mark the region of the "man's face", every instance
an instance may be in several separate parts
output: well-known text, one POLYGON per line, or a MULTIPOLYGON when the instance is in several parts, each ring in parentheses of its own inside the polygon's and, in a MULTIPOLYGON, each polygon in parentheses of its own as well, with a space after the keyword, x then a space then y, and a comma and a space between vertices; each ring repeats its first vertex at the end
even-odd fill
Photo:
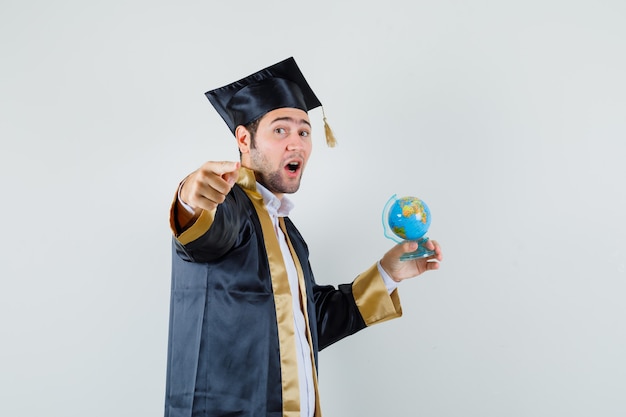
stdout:
POLYGON ((300 109, 288 108, 280 108, 272 111, 263 116, 259 123, 255 137, 247 150, 248 154, 242 153, 242 162, 250 168, 255 171, 256 179, 269 190, 280 197, 285 193, 293 193, 297 191, 300 185, 302 174, 312 149, 311 134, 311 127, 307 113, 300 109))

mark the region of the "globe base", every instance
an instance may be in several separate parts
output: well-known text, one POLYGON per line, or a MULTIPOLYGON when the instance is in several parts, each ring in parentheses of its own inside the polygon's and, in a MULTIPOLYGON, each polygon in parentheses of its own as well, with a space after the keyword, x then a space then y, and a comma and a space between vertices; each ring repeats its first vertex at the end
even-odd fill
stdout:
POLYGON ((427 237, 423 237, 415 241, 418 243, 418 247, 417 251, 405 253, 400 256, 400 260, 404 261, 425 258, 433 255, 436 253, 432 250, 427 250, 423 245, 429 240, 427 237))

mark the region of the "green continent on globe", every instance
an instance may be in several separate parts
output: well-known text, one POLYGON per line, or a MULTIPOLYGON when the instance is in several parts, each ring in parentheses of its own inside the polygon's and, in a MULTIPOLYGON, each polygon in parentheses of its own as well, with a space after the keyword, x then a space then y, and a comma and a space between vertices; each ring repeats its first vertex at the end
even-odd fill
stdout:
POLYGON ((394 226, 392 229, 393 233, 402 238, 404 239, 408 238, 406 236, 406 230, 404 227, 394 226))

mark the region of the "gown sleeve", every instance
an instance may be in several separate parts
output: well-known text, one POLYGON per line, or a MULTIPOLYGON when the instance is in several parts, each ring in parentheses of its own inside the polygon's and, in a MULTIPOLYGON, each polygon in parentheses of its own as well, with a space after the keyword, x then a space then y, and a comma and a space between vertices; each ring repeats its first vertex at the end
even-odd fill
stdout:
POLYGON ((242 235, 242 229, 246 226, 245 218, 246 206, 243 201, 244 193, 235 185, 222 204, 212 211, 203 210, 194 222, 182 231, 176 223, 177 212, 180 208, 175 200, 170 211, 170 220, 172 231, 174 235, 174 243, 177 254, 186 261, 204 263, 216 260, 223 256, 235 245, 242 235))
POLYGON ((366 327, 402 316, 402 311, 397 289, 389 294, 382 278, 378 272, 377 265, 373 266, 359 276, 350 284, 342 284, 336 288, 332 286, 323 286, 315 285, 313 289, 317 320, 318 341, 320 350, 366 327))

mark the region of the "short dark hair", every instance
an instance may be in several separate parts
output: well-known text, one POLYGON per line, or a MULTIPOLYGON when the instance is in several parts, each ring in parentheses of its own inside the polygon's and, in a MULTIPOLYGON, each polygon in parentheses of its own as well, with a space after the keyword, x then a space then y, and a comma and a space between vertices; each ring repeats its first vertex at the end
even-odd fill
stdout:
POLYGON ((251 140, 254 140, 261 118, 257 118, 257 119, 249 123, 244 126, 251 136, 251 140))

